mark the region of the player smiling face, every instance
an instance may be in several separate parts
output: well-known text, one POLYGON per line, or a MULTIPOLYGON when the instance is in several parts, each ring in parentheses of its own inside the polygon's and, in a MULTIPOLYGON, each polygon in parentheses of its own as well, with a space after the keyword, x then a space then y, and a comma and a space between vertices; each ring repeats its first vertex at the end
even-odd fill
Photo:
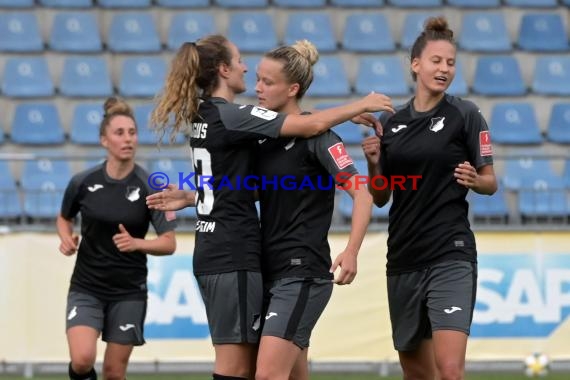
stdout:
POLYGON ((436 40, 434 41, 428 41, 420 56, 413 59, 411 65, 412 71, 417 75, 417 84, 420 90, 423 89, 433 94, 438 94, 446 91, 455 77, 456 48, 453 44, 446 40, 436 40))

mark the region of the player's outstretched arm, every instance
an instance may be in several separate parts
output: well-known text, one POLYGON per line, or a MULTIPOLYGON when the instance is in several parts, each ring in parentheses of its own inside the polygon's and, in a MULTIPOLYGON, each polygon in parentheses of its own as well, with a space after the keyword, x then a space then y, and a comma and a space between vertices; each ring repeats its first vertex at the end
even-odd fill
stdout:
POLYGON ((150 195, 146 197, 146 203, 149 208, 161 211, 176 211, 191 206, 195 206, 195 191, 183 190, 179 190, 174 184, 170 184, 167 188, 162 191, 150 195))

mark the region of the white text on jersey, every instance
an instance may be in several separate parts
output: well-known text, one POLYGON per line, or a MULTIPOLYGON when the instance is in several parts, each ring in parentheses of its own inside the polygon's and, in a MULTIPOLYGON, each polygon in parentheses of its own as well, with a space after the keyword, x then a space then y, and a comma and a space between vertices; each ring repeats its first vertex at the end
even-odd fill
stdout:
POLYGON ((196 231, 201 232, 214 232, 216 224, 216 222, 198 221, 196 223, 196 231))
POLYGON ((207 123, 192 123, 191 130, 191 137, 194 138, 206 138, 207 131, 208 125, 207 123))

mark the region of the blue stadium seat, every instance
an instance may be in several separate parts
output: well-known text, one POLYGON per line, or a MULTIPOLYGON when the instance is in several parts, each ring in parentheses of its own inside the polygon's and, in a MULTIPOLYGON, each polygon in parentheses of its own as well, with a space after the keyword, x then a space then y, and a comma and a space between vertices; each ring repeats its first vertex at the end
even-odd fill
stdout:
POLYGON ((268 4, 268 0, 214 0, 214 3, 221 7, 234 8, 245 8, 266 7, 268 4))
POLYGON ((102 50, 102 43, 98 27, 98 23, 94 14, 86 12, 60 12, 55 15, 52 25, 49 45, 50 49, 57 51, 68 52, 86 53, 91 52, 98 52, 102 50))
POLYGON ((525 218, 550 217, 565 217, 570 214, 567 199, 565 186, 563 178, 559 177, 554 177, 547 179, 539 179, 532 181, 523 178, 521 190, 519 190, 518 199, 519 210, 524 222, 525 218))
MULTIPOLYGON (((192 166, 192 161, 189 159, 182 159, 161 158, 149 160, 148 168, 150 173, 154 173, 158 172, 166 174, 170 183, 179 186, 181 181, 179 177, 181 172, 183 177, 187 177, 189 174, 194 172, 194 168, 192 166)), ((193 190, 188 186, 183 183, 183 188, 187 190, 193 190)), ((194 178, 192 178, 190 183, 194 183, 194 178)), ((160 182, 165 183, 166 178, 160 182)))
POLYGON ((0 8, 30 8, 34 6, 34 0, 0 0, 0 8))
POLYGON ((561 0, 561 4, 568 5, 570 5, 570 0, 561 0))
POLYGON ((65 59, 59 89, 61 94, 65 96, 76 97, 106 97, 113 94, 113 88, 109 72, 104 58, 100 57, 69 57, 65 59))
POLYGON ((491 8, 500 6, 500 0, 447 0, 447 4, 452 6, 470 8, 491 8))
POLYGON ((497 52, 510 51, 512 47, 511 41, 508 33, 504 16, 502 12, 473 12, 466 13, 463 17, 459 41, 459 46, 464 50, 484 52, 497 52))
POLYGON ((38 52, 43 50, 44 46, 40 32, 38 22, 35 14, 31 12, 15 12, 13 13, 0 13, 0 51, 17 52, 38 52))
POLYGON ((0 173, 3 173, 0 177, 0 221, 7 219, 11 219, 20 217, 22 213, 22 209, 15 178, 9 168, 8 161, 4 160, 0 160, 0 173))
POLYGON ((16 107, 12 125, 11 138, 14 143, 21 144, 61 144, 65 142, 65 137, 64 132, 56 106, 52 103, 18 103, 16 107))
POLYGON ((97 0, 98 5, 104 8, 143 8, 151 6, 151 0, 97 0))
POLYGON ((93 7, 93 0, 39 0, 39 3, 43 6, 47 7, 60 8, 89 8, 93 7))
POLYGON ((559 4, 557 4, 557 0, 504 0, 505 4, 506 5, 516 7, 555 7, 559 4))
POLYGON ((307 96, 324 97, 335 97, 348 96, 350 93, 350 86, 346 72, 342 60, 337 56, 321 56, 319 60, 314 67, 314 80, 307 92, 307 96))
POLYGON ((126 97, 153 97, 161 90, 166 74, 166 63, 162 58, 156 57, 132 57, 127 58, 123 61, 119 85, 119 93, 126 97))
POLYGON ((470 191, 468 196, 469 206, 473 214, 474 218, 487 220, 499 218, 506 222, 509 215, 509 210, 505 193, 501 185, 499 186, 496 192, 492 196, 479 194, 473 191, 470 191))
POLYGON ((531 51, 564 51, 569 49, 568 38, 561 15, 556 13, 527 13, 522 16, 518 37, 518 45, 521 49, 531 51))
POLYGON ((40 159, 38 160, 25 161, 22 173, 21 184, 24 196, 24 212, 28 217, 35 218, 54 218, 59 214, 64 191, 71 177, 71 170, 68 160, 62 160, 40 159))
POLYGON ((360 95, 366 95, 373 91, 385 94, 389 96, 407 96, 410 92, 410 88, 406 81, 402 61, 399 57, 395 56, 375 57, 364 57, 360 58, 355 85, 355 92, 360 95))
POLYGON ((480 56, 477 61, 473 86, 473 91, 478 94, 496 96, 520 96, 526 94, 527 90, 521 74, 519 63, 514 56, 480 56))
POLYGON ((376 52, 393 51, 396 47, 390 31, 389 25, 384 15, 380 13, 358 13, 347 15, 342 44, 345 50, 360 52, 376 52))
POLYGON ((300 8, 321 8, 326 6, 326 0, 273 0, 273 4, 277 6, 283 7, 300 8))
POLYGON ((436 7, 440 7, 444 4, 442 0, 388 0, 388 3, 394 6, 404 8, 421 8, 436 7))
POLYGON ((570 103, 557 103, 552 106, 547 128, 547 137, 549 141, 556 143, 570 144, 570 103))
POLYGON ((156 4, 163 7, 180 8, 191 8, 206 7, 210 5, 210 0, 155 0, 156 4))
POLYGON ((185 42, 193 42, 207 35, 214 34, 215 32, 215 21, 213 15, 208 12, 186 12, 175 14, 171 20, 168 32, 167 47, 172 50, 176 50, 185 42))
POLYGON ((461 59, 457 59, 455 65, 455 77, 451 84, 448 88, 447 93, 456 96, 464 96, 468 95, 469 91, 469 87, 466 81, 465 74, 463 66, 461 59))
POLYGON ((567 159, 565 163, 563 175, 562 175, 565 182, 566 187, 570 189, 570 159, 567 159))
POLYGON ((492 132, 493 141, 500 144, 538 144, 542 143, 542 138, 534 109, 531 103, 511 103, 506 102, 502 103, 496 103, 493 107, 490 122, 490 129, 492 132))
POLYGON ((246 56, 241 58, 243 62, 244 62, 248 69, 244 77, 246 86, 246 90, 243 95, 252 97, 256 96, 255 88, 257 80, 256 73, 256 69, 261 59, 261 56, 246 56))
POLYGON ((551 180, 555 182, 560 177, 555 174, 551 165, 550 160, 542 158, 521 157, 519 158, 510 158, 505 160, 503 183, 506 189, 511 190, 518 190, 530 184, 532 185, 537 181, 541 181, 550 182, 551 180))
POLYGON ((84 145, 97 145, 100 143, 99 132, 100 124, 103 117, 103 111, 102 104, 98 103, 82 103, 75 106, 73 113, 71 124, 70 139, 72 143, 84 145))
POLYGON ((2 83, 2 93, 7 96, 14 97, 39 97, 50 96, 54 94, 54 86, 48 69, 47 60, 43 57, 28 57, 24 58, 9 58, 5 64, 2 83))
POLYGON ((291 12, 288 17, 284 41, 288 46, 298 40, 307 39, 313 43, 321 53, 326 52, 331 52, 337 50, 337 43, 329 15, 325 13, 291 12))
POLYGON ((114 15, 112 19, 107 43, 109 48, 113 52, 157 52, 161 50, 161 45, 158 33, 151 13, 143 13, 131 12, 129 13, 119 13, 114 15))
POLYGON ((536 60, 532 86, 532 90, 536 93, 543 95, 547 95, 566 96, 570 95, 570 56, 539 56, 536 60))
POLYGON ((230 15, 228 34, 229 39, 234 43, 242 53, 254 52, 259 53, 265 52, 277 46, 277 36, 274 27, 274 22, 271 15, 266 12, 253 12, 244 12, 234 13, 230 15))
POLYGON ((380 7, 384 5, 384 0, 330 0, 331 5, 341 7, 376 7, 380 7))
POLYGON ((415 12, 413 13, 408 13, 405 15, 402 35, 401 44, 402 48, 407 50, 411 48, 416 39, 423 30, 424 25, 426 20, 430 17, 436 16, 438 15, 434 13, 422 12, 415 12))

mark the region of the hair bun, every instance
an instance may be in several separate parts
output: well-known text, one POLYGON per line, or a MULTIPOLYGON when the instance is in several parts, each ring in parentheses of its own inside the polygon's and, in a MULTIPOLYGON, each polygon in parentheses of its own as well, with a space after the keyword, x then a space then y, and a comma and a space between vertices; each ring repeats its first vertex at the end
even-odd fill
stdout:
POLYGON ((130 106, 126 102, 115 97, 109 97, 105 102, 103 106, 105 116, 108 116, 116 114, 129 115, 127 116, 134 117, 133 112, 130 106))
POLYGON ((317 62, 319 58, 319 54, 317 49, 315 45, 308 40, 304 39, 295 42, 291 47, 296 50, 299 54, 309 61, 310 64, 313 65, 317 62))
POLYGON ((439 34, 440 33, 445 35, 452 39, 453 35, 453 31, 449 27, 448 21, 444 17, 440 16, 441 17, 431 17, 426 20, 424 28, 425 32, 431 31, 439 34))

